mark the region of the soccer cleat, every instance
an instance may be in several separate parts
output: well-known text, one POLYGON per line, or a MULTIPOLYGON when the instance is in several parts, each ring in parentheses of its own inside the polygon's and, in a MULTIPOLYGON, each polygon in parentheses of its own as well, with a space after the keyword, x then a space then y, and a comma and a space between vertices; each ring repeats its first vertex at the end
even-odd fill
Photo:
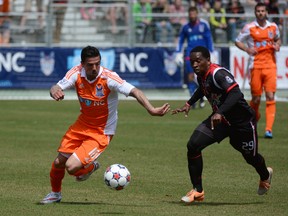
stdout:
POLYGON ((272 132, 268 130, 265 132, 264 138, 272 139, 273 137, 272 132))
POLYGON ((200 192, 197 192, 197 189, 193 189, 187 193, 185 197, 184 195, 181 199, 181 201, 182 201, 188 204, 193 202, 196 201, 203 201, 204 199, 204 191, 200 192))
POLYGON ((77 176, 76 177, 76 181, 84 181, 88 179, 92 173, 96 171, 100 166, 101 165, 97 162, 99 161, 95 161, 93 162, 94 166, 93 170, 92 170, 88 173, 83 175, 77 176))
POLYGON ((201 108, 204 108, 205 106, 205 102, 203 101, 202 100, 199 104, 200 109, 201 108))
POLYGON ((56 203, 60 202, 62 198, 61 192, 50 192, 44 199, 40 201, 41 204, 45 204, 56 203))
POLYGON ((199 102, 199 106, 200 108, 204 108, 205 107, 205 103, 204 98, 201 98, 199 102))
POLYGON ((267 169, 269 173, 269 178, 266 180, 262 181, 260 180, 259 184, 258 193, 259 195, 263 195, 268 192, 269 189, 271 185, 272 176, 273 172, 273 169, 270 167, 267 168, 267 169))

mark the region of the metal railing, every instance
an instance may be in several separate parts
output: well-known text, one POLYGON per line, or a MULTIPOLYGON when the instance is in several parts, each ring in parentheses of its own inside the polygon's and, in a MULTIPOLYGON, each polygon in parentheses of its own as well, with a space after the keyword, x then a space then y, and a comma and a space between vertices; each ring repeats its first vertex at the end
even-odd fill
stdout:
MULTIPOLYGON (((84 4, 72 0, 67 4, 62 4, 48 3, 46 12, 38 13, 39 12, 26 13, 14 11, 8 14, 0 13, 0 15, 9 15, 11 23, 10 27, 11 41, 9 46, 45 46, 49 47, 54 46, 82 46, 90 44, 100 47, 117 47, 121 46, 130 47, 153 47, 157 46, 154 36, 155 32, 155 27, 151 25, 150 30, 146 32, 147 40, 144 42, 138 42, 136 39, 137 32, 134 20, 138 16, 145 16, 140 14, 132 14, 132 1, 127 0, 126 4, 122 2, 112 4, 100 3, 88 3, 84 4), (113 7, 117 8, 116 13, 116 33, 111 33, 112 22, 109 18, 109 12, 113 7), (93 8, 94 18, 88 20, 81 18, 80 8, 88 9, 93 8), (37 27, 37 16, 44 16, 46 25, 42 30, 37 27), (28 23, 21 29, 19 25, 20 20, 23 15, 27 15, 28 23), (126 16, 122 13, 127 13, 126 16), (122 8, 124 11, 119 10, 122 8)), ((282 44, 287 46, 288 22, 288 15, 269 15, 269 19, 278 18, 282 21, 281 30, 282 44)), ((159 17, 164 17, 168 20, 173 17, 187 17, 187 13, 177 14, 166 13, 164 14, 152 14, 152 18, 159 17)), ((226 32, 220 32, 219 37, 223 37, 220 42, 216 42, 215 46, 227 46, 231 45, 225 39, 226 32)), ((168 47, 176 47, 176 37, 177 33, 174 29, 175 42, 171 43, 162 43, 161 46, 168 47)), ((254 14, 244 14, 247 22, 254 20, 254 14)), ((208 20, 211 14, 200 14, 200 17, 208 20)), ((233 14, 226 14, 226 17, 236 16, 233 14)), ((241 30, 238 27, 237 33, 241 30)), ((164 32, 164 37, 166 36, 164 32)))

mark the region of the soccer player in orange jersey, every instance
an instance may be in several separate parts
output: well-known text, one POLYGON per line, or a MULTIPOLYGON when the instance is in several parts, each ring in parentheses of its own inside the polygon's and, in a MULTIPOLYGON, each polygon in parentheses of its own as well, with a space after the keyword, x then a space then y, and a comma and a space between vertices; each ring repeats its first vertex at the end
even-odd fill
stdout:
POLYGON ((249 55, 249 68, 251 76, 250 84, 251 88, 252 99, 250 102, 250 106, 256 111, 257 121, 260 117, 259 109, 262 93, 264 88, 266 100, 266 119, 265 138, 272 138, 272 128, 275 120, 276 108, 275 96, 277 80, 276 51, 280 51, 281 42, 279 29, 276 24, 267 20, 268 12, 265 3, 258 3, 255 7, 255 12, 256 20, 248 24, 246 24, 236 39, 235 44, 238 48, 248 53, 249 55))
POLYGON ((60 202, 62 198, 61 191, 62 181, 65 174, 65 170, 71 175, 75 176, 77 181, 85 181, 95 171, 99 168, 99 164, 97 160, 101 153, 106 149, 115 133, 117 120, 118 93, 134 97, 148 112, 151 116, 164 116, 170 109, 170 105, 166 103, 160 107, 153 107, 142 91, 125 81, 121 79, 117 73, 101 66, 101 56, 98 49, 92 46, 88 46, 82 49, 81 56, 81 64, 72 68, 66 73, 65 77, 50 89, 50 94, 53 99, 57 101, 64 99, 64 90, 73 87, 76 89, 77 94, 81 109, 78 117, 75 123, 71 125, 63 137, 60 145, 58 149, 58 154, 52 165, 50 172, 50 181, 52 190, 40 203, 44 204, 60 202))

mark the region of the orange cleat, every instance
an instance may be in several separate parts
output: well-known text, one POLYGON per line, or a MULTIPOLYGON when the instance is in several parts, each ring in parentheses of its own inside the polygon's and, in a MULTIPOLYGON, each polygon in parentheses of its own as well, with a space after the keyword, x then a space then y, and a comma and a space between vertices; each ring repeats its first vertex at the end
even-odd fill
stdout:
POLYGON ((184 195, 181 199, 181 201, 185 202, 186 203, 191 203, 195 201, 199 201, 199 202, 204 200, 204 191, 200 192, 197 192, 197 189, 193 189, 187 193, 185 197, 184 195))
POLYGON ((272 175, 273 173, 273 169, 270 167, 267 168, 267 169, 269 173, 269 178, 266 180, 262 181, 260 180, 259 184, 258 193, 259 195, 263 195, 267 193, 270 188, 271 184, 272 175))

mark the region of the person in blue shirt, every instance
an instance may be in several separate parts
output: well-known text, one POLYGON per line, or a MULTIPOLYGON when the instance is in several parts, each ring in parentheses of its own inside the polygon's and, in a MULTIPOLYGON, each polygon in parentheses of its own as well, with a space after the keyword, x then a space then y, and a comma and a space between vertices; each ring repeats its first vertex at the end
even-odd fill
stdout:
MULTIPOLYGON (((185 66, 184 70, 185 80, 187 82, 187 86, 190 94, 192 96, 198 86, 194 73, 193 69, 190 63, 190 52, 194 47, 199 46, 203 46, 209 50, 212 53, 214 49, 212 35, 210 29, 209 23, 205 20, 198 17, 198 11, 196 7, 192 6, 188 8, 189 22, 183 26, 180 32, 179 36, 178 45, 175 51, 180 54, 177 56, 181 56, 183 47, 185 40, 187 40, 187 48, 185 49, 184 60, 185 66)), ((200 106, 202 109, 205 105, 204 99, 202 97, 200 100, 200 106)))

